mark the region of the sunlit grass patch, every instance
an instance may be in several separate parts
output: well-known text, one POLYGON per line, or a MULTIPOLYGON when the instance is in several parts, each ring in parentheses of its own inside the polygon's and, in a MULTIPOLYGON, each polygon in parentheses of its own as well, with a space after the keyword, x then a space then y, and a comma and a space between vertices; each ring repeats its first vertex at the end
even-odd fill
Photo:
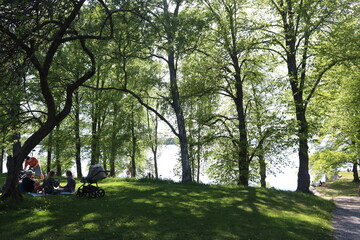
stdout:
POLYGON ((316 191, 318 191, 320 195, 327 197, 349 196, 358 196, 359 183, 357 182, 353 182, 353 173, 351 172, 340 172, 341 178, 331 181, 326 182, 323 186, 316 187, 316 191))

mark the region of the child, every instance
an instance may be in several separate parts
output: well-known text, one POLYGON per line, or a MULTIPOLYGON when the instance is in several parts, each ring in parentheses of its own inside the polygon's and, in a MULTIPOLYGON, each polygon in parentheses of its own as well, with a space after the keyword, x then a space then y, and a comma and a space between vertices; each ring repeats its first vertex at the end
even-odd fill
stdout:
POLYGON ((63 187, 60 187, 59 190, 63 192, 71 192, 71 193, 75 191, 76 182, 75 181, 73 178, 72 173, 71 171, 66 171, 67 181, 67 185, 63 187))

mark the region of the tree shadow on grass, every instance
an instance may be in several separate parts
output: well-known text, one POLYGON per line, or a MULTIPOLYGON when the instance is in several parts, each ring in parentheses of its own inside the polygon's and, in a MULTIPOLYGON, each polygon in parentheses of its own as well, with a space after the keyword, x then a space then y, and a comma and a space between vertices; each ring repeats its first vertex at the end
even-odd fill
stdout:
POLYGON ((121 183, 117 184, 105 186, 106 194, 104 198, 93 199, 79 198, 72 196, 45 196, 40 200, 45 207, 37 206, 36 210, 10 211, 10 217, 15 223, 0 220, 2 230, 7 230, 4 236, 10 239, 309 239, 327 239, 329 230, 319 231, 322 223, 316 224, 291 216, 298 213, 307 214, 306 198, 299 203, 292 194, 287 195, 275 190, 266 190, 255 188, 213 186, 178 184, 158 184, 134 182, 130 183, 121 183), (319 232, 319 237, 313 234, 319 232))

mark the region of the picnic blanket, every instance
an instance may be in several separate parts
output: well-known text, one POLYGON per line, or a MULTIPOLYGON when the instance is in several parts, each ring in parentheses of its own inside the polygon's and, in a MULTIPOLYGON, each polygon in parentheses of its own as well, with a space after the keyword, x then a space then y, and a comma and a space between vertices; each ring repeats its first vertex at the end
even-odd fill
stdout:
MULTIPOLYGON (((53 194, 48 194, 34 193, 28 192, 28 194, 34 197, 36 197, 48 195, 55 195, 53 194)), ((74 195, 74 193, 70 192, 61 192, 58 194, 54 194, 57 195, 74 195)))

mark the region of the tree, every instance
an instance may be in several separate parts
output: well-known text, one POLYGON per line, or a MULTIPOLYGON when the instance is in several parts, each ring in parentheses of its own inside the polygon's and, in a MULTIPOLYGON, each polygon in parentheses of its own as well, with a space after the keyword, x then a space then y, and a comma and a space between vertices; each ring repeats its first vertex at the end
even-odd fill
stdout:
POLYGON ((96 68, 95 56, 87 46, 87 40, 96 39, 101 40, 110 38, 112 33, 111 19, 111 15, 103 1, 97 1, 104 10, 105 14, 104 21, 109 27, 100 29, 98 35, 87 34, 78 29, 75 21, 81 17, 81 10, 84 6, 85 0, 75 2, 71 1, 52 2, 44 1, 31 1, 26 4, 22 1, 5 2, 0 5, 0 10, 2 13, 0 31, 13 46, 10 50, 15 49, 23 54, 22 60, 30 63, 33 68, 37 78, 35 82, 37 89, 41 95, 45 107, 31 113, 39 116, 35 119, 40 123, 30 137, 25 140, 24 144, 13 152, 13 156, 8 159, 8 173, 5 186, 5 190, 0 199, 12 198, 17 199, 22 199, 17 186, 18 182, 18 173, 22 166, 23 161, 33 148, 45 138, 70 112, 72 106, 73 94, 81 85, 95 74, 96 68), (74 44, 78 42, 80 49, 88 58, 81 75, 78 79, 72 79, 68 80, 64 79, 50 79, 51 73, 56 66, 54 66, 54 61, 64 45, 70 44, 74 44), (54 99, 54 88, 61 89, 63 94, 61 99, 54 99))
POLYGON ((323 79, 323 75, 331 68, 339 62, 337 61, 326 62, 314 69, 314 64, 317 63, 315 46, 319 43, 318 39, 319 34, 326 29, 330 29, 342 10, 348 7, 348 2, 328 1, 278 0, 271 0, 270 4, 273 8, 276 19, 276 24, 270 24, 266 30, 271 37, 271 41, 276 48, 272 48, 271 51, 278 53, 286 65, 288 77, 291 89, 297 127, 299 166, 297 191, 305 192, 309 192, 310 181, 309 168, 309 158, 308 154, 309 150, 308 142, 310 137, 309 124, 307 117, 307 108, 319 84, 323 79))

